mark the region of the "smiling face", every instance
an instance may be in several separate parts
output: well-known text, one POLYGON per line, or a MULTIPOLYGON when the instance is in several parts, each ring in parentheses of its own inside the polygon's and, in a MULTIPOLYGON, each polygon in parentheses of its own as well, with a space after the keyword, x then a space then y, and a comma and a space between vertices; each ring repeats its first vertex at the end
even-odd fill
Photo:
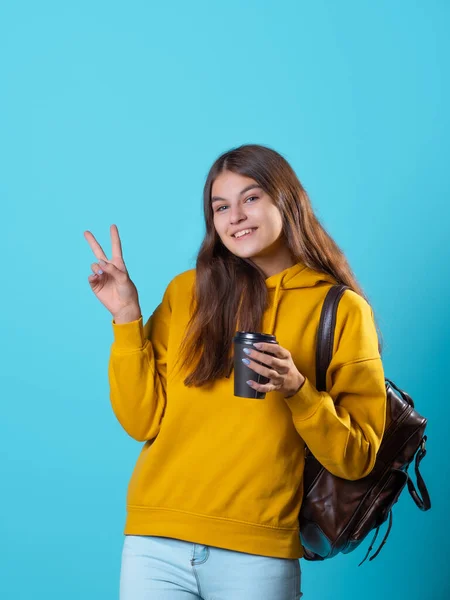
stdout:
POLYGON ((291 266, 294 262, 286 245, 282 233, 282 215, 272 199, 253 179, 230 171, 223 171, 213 182, 211 194, 211 203, 215 229, 225 247, 231 252, 237 256, 251 260, 264 271, 267 277, 291 266), (246 230, 252 230, 241 236, 235 234, 246 230))

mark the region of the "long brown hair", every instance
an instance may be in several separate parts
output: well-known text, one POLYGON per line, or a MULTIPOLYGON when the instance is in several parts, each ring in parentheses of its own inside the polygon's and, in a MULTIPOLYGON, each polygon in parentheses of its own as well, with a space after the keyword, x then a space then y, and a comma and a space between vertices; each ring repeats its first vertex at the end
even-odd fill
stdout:
POLYGON ((180 350, 180 356, 185 357, 181 366, 189 368, 196 362, 195 367, 184 380, 186 386, 200 386, 212 383, 215 379, 230 375, 232 365, 232 342, 238 323, 240 330, 258 331, 267 306, 268 294, 264 273, 251 261, 234 255, 223 244, 215 229, 211 204, 211 192, 214 179, 225 170, 254 179, 273 200, 282 215, 284 240, 294 259, 317 271, 329 274, 340 284, 345 284, 368 301, 341 250, 319 222, 313 211, 308 195, 287 160, 271 148, 253 144, 248 144, 227 151, 216 160, 209 171, 204 187, 203 197, 206 232, 196 260, 196 278, 195 291, 191 300, 191 315, 180 350))

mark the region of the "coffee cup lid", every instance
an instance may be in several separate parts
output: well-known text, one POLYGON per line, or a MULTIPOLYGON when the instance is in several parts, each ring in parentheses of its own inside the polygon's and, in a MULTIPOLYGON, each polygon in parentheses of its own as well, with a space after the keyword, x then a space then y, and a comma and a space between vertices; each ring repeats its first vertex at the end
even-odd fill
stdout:
POLYGON ((274 335, 257 332, 252 332, 238 331, 235 335, 234 342, 239 342, 246 341, 255 342, 276 343, 276 338, 274 335))

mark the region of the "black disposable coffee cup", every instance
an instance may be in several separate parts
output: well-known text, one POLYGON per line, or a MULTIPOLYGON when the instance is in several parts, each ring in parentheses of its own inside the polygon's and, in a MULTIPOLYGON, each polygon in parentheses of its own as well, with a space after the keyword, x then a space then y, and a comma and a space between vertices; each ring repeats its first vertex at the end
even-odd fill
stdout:
MULTIPOLYGON (((250 358, 250 360, 255 360, 247 355, 244 351, 244 348, 254 349, 253 344, 259 342, 272 343, 277 344, 275 336, 268 334, 253 332, 246 332, 238 331, 233 339, 234 343, 234 395, 246 398, 264 399, 266 394, 255 390, 246 383, 249 379, 261 384, 268 383, 269 379, 251 369, 241 361, 244 358, 250 358)), ((270 352, 262 351, 265 354, 269 354, 273 356, 270 352)), ((254 362, 261 364, 259 360, 254 362)))

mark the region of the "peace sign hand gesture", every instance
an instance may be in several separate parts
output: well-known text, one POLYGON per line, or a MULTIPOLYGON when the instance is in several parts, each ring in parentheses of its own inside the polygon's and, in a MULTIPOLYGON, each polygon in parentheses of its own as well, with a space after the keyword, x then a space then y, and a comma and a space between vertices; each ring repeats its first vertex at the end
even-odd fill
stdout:
POLYGON ((102 248, 90 231, 85 231, 84 235, 99 263, 91 263, 91 268, 94 274, 88 277, 91 288, 95 295, 113 316, 116 323, 123 323, 138 319, 141 314, 137 290, 130 278, 123 259, 121 243, 118 230, 116 225, 111 225, 110 231, 112 246, 112 259, 108 260, 102 248))

